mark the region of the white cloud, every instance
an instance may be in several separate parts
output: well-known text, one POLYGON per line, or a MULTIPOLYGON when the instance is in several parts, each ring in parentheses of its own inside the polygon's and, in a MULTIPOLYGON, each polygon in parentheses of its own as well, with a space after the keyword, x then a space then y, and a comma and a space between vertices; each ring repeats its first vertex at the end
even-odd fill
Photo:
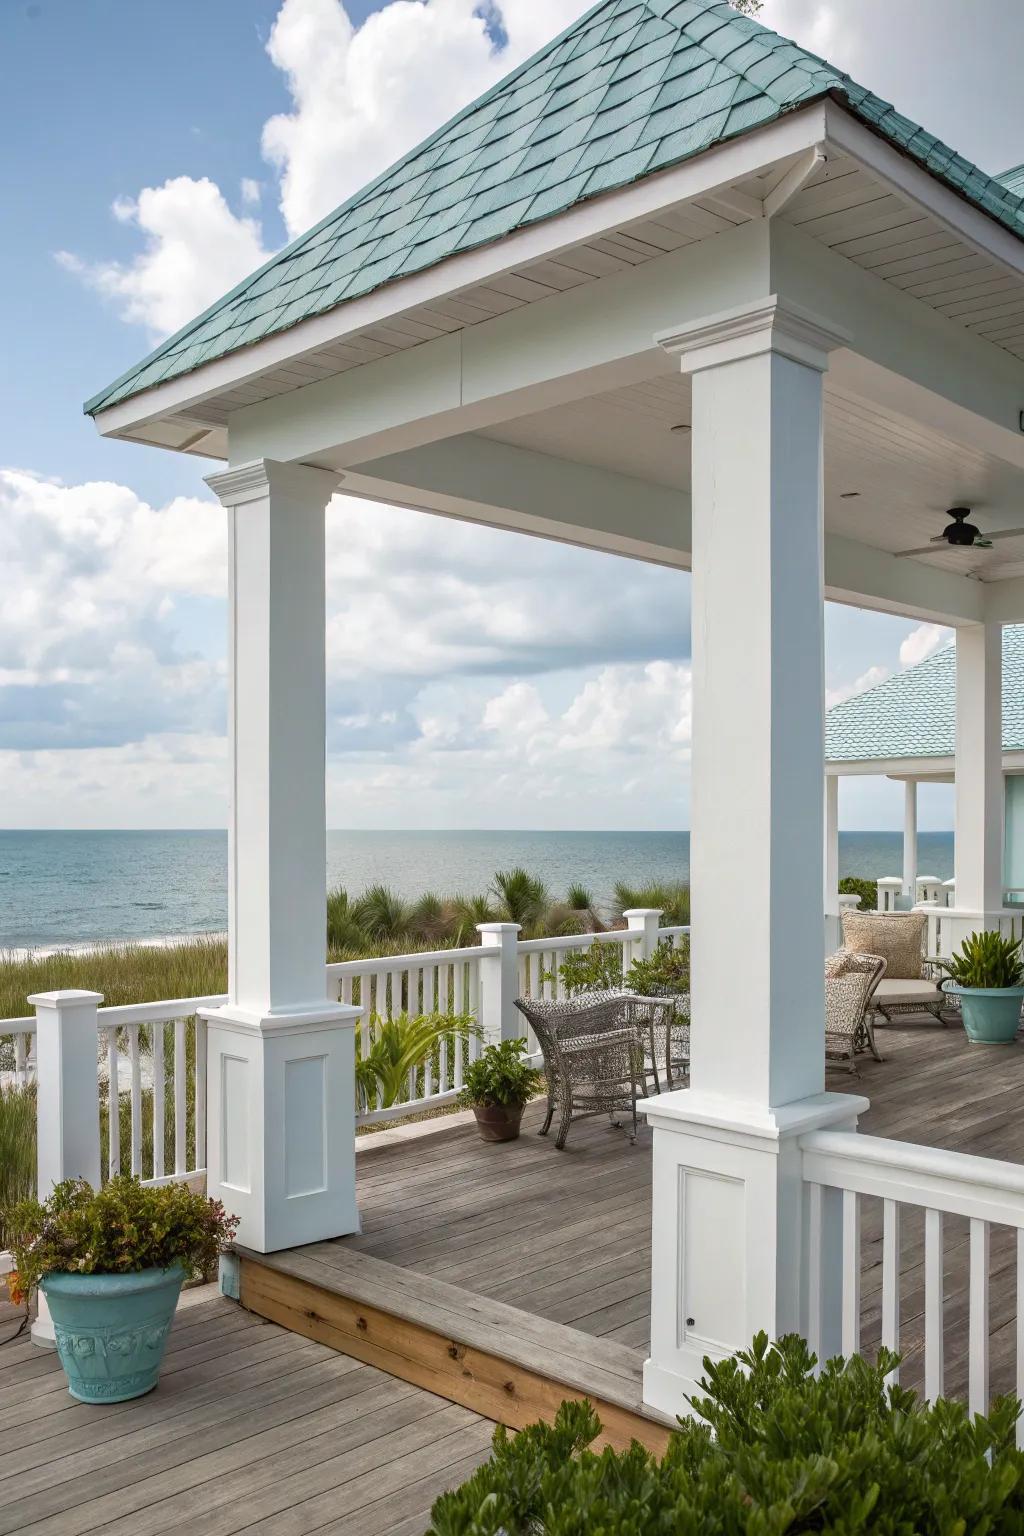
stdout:
POLYGON ((234 214, 215 182, 180 175, 156 187, 143 188, 135 199, 118 198, 112 208, 118 221, 133 226, 143 235, 143 249, 128 261, 89 262, 70 252, 58 252, 58 262, 116 305, 123 320, 143 325, 155 341, 180 328, 267 259, 258 220, 234 214))
POLYGON ((940 648, 952 640, 954 632, 948 627, 932 623, 922 623, 905 638, 900 647, 899 656, 901 667, 914 666, 927 658, 940 648))
POLYGON ((892 674, 888 667, 874 664, 854 680, 830 690, 826 690, 826 708, 828 709, 883 682, 892 674))
POLYGON ((586 0, 495 0, 484 6, 475 0, 394 0, 354 27, 341 0, 283 0, 266 48, 275 65, 286 75, 293 110, 272 117, 263 128, 263 153, 281 177, 281 210, 291 235, 300 234, 373 178, 586 9, 586 0), (508 42, 496 47, 495 35, 500 27, 508 42))

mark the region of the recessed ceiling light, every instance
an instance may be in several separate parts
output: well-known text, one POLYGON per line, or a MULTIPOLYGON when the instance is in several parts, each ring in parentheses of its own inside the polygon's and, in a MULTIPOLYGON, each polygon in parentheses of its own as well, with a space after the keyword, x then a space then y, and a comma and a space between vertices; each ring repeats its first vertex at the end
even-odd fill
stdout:
POLYGON ((858 497, 862 494, 858 491, 849 491, 844 493, 840 493, 840 499, 853 499, 858 497))
POLYGON ((681 423, 670 428, 670 431, 675 434, 689 434, 692 429, 690 423, 681 423))

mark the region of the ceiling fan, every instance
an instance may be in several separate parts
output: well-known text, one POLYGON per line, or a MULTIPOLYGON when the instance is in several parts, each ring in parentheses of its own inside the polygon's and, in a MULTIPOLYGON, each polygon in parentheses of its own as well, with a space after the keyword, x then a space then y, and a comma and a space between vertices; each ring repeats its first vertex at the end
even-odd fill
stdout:
POLYGON ((953 507, 945 514, 952 520, 942 532, 932 538, 929 544, 922 547, 897 552, 897 558, 917 556, 938 552, 934 546, 944 544, 954 549, 990 549, 994 540, 1016 537, 1024 537, 1024 527, 998 531, 986 535, 975 525, 967 521, 973 509, 966 507, 953 507))

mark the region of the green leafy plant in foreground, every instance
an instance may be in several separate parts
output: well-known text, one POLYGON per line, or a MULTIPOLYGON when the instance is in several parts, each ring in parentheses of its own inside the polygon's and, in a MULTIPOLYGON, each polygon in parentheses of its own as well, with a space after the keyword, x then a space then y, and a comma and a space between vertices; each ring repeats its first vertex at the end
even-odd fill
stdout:
POLYGON ((459 1096, 459 1103, 464 1107, 482 1107, 495 1105, 514 1107, 525 1105, 543 1084, 543 1074, 522 1059, 526 1049, 526 1041, 520 1037, 489 1045, 477 1060, 469 1064, 465 1071, 464 1084, 459 1096))
MULTIPOLYGON (((565 995, 571 997, 586 992, 612 990, 620 990, 623 985, 623 960, 621 944, 596 941, 585 948, 569 950, 558 967, 557 974, 565 995)), ((553 980, 555 972, 544 972, 541 980, 553 980)))
POLYGON ((1022 940, 1014 940, 1002 937, 997 931, 975 932, 962 942, 960 951, 948 959, 939 960, 935 962, 958 987, 981 989, 1013 988, 1024 985, 1024 958, 1022 954, 1022 940))
POLYGON ((215 1269, 219 1253, 234 1234, 238 1219, 227 1214, 222 1204, 196 1192, 183 1183, 144 1187, 136 1176, 118 1175, 96 1192, 84 1179, 59 1182, 45 1201, 25 1200, 4 1211, 3 1220, 10 1234, 15 1273, 8 1281, 13 1301, 28 1297, 43 1275, 53 1272, 88 1274, 128 1273, 180 1264, 189 1275, 206 1275, 215 1269))
POLYGON ((690 991, 690 948, 688 938, 684 937, 678 946, 673 945, 671 939, 660 940, 649 958, 634 960, 626 976, 625 985, 631 991, 647 998, 685 994, 690 991))
POLYGON ((704 1363, 706 1376, 692 1405, 701 1418, 682 1420, 661 1461, 635 1442, 628 1452, 590 1450, 601 1429, 589 1402, 563 1403, 554 1425, 534 1424, 513 1437, 498 1428, 491 1460, 464 1484, 435 1502, 428 1536, 741 1536, 779 1536, 807 1532, 877 1532, 881 1536, 965 1536, 1016 1536, 1024 1527, 1024 1456, 1014 1444, 1020 1405, 1015 1399, 998 1399, 989 1416, 971 1419, 963 1405, 946 1400, 924 1405, 914 1393, 884 1380, 898 1358, 883 1348, 875 1366, 858 1357, 828 1361, 816 1376, 814 1357, 803 1340, 793 1335, 771 1346, 763 1333, 736 1359, 704 1363))
POLYGON ((845 876, 839 882, 838 888, 839 894, 856 895, 860 897, 860 910, 878 910, 878 890, 877 881, 855 876, 845 876))

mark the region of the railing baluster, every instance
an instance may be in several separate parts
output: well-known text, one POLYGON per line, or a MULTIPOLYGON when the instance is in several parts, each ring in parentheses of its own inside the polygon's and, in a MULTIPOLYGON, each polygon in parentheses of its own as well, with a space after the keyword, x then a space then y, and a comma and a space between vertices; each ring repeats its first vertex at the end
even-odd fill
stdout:
POLYGON ((174 1127, 175 1173, 180 1176, 187 1171, 186 1143, 187 1115, 186 1042, 186 1022, 184 1018, 173 1020, 174 1040, 174 1127))
POLYGON ((925 1210, 925 1397, 933 1402, 942 1395, 944 1384, 944 1217, 942 1211, 934 1209, 925 1210))
POLYGON ((25 1033, 16 1033, 14 1037, 15 1079, 17 1087, 24 1087, 28 1081, 27 1064, 28 1053, 27 1046, 27 1039, 25 1033))
POLYGON ((163 1022, 156 1021, 151 1026, 151 1041, 153 1084, 153 1178, 161 1178, 164 1174, 165 1102, 164 1057, 165 1029, 163 1022))
POLYGON ((120 1174, 120 1105, 117 1036, 117 1028, 108 1028, 107 1033, 108 1093, 108 1177, 112 1178, 120 1174))
MULTIPOLYGON (((420 966, 416 981, 416 1011, 425 1015, 430 1012, 426 1004, 427 986, 427 968, 420 966)), ((429 1098, 434 1091, 433 1078, 433 1052, 431 1051, 424 1064, 424 1083, 423 1087, 424 1097, 429 1098)))
POLYGON ((861 1284, 861 1229, 860 1198, 856 1191, 844 1189, 842 1193, 842 1303, 841 1346, 843 1355, 847 1357, 859 1352, 860 1344, 861 1284))
POLYGON ((809 1198, 808 1246, 808 1345, 820 1363, 822 1350, 822 1287, 824 1194, 823 1185, 811 1182, 808 1186, 809 1198))
MULTIPOLYGON (((900 1315, 900 1208, 897 1200, 886 1198, 883 1203, 883 1263, 882 1286, 882 1320, 881 1339, 882 1345, 895 1351, 899 1349, 900 1315)), ((888 1380, 898 1381, 899 1371, 898 1366, 889 1373, 888 1380)))
POLYGON ((142 1133, 142 1096, 139 1024, 129 1024, 128 1029, 130 1071, 131 1135, 131 1174, 141 1176, 142 1133))
POLYGON ((988 1410, 989 1386, 989 1304, 988 1281, 990 1242, 990 1229, 988 1221, 972 1217, 970 1224, 969 1297, 969 1379, 968 1402, 971 1413, 985 1415, 988 1410))
MULTIPOLYGON (((457 1017, 464 1013, 464 967, 462 962, 456 962, 452 968, 453 997, 451 1001, 452 1010, 457 1017)), ((460 1027, 455 1035, 455 1051, 454 1086, 457 1090, 462 1088, 464 1080, 465 1054, 465 1042, 462 1030, 460 1027)))
MULTIPOLYGON (((479 965, 475 963, 467 966, 468 980, 468 1011, 475 1025, 479 1025, 479 965)), ((469 1043, 469 1054, 471 1062, 479 1058, 481 1047, 479 1036, 475 1032, 470 1034, 469 1043)))

